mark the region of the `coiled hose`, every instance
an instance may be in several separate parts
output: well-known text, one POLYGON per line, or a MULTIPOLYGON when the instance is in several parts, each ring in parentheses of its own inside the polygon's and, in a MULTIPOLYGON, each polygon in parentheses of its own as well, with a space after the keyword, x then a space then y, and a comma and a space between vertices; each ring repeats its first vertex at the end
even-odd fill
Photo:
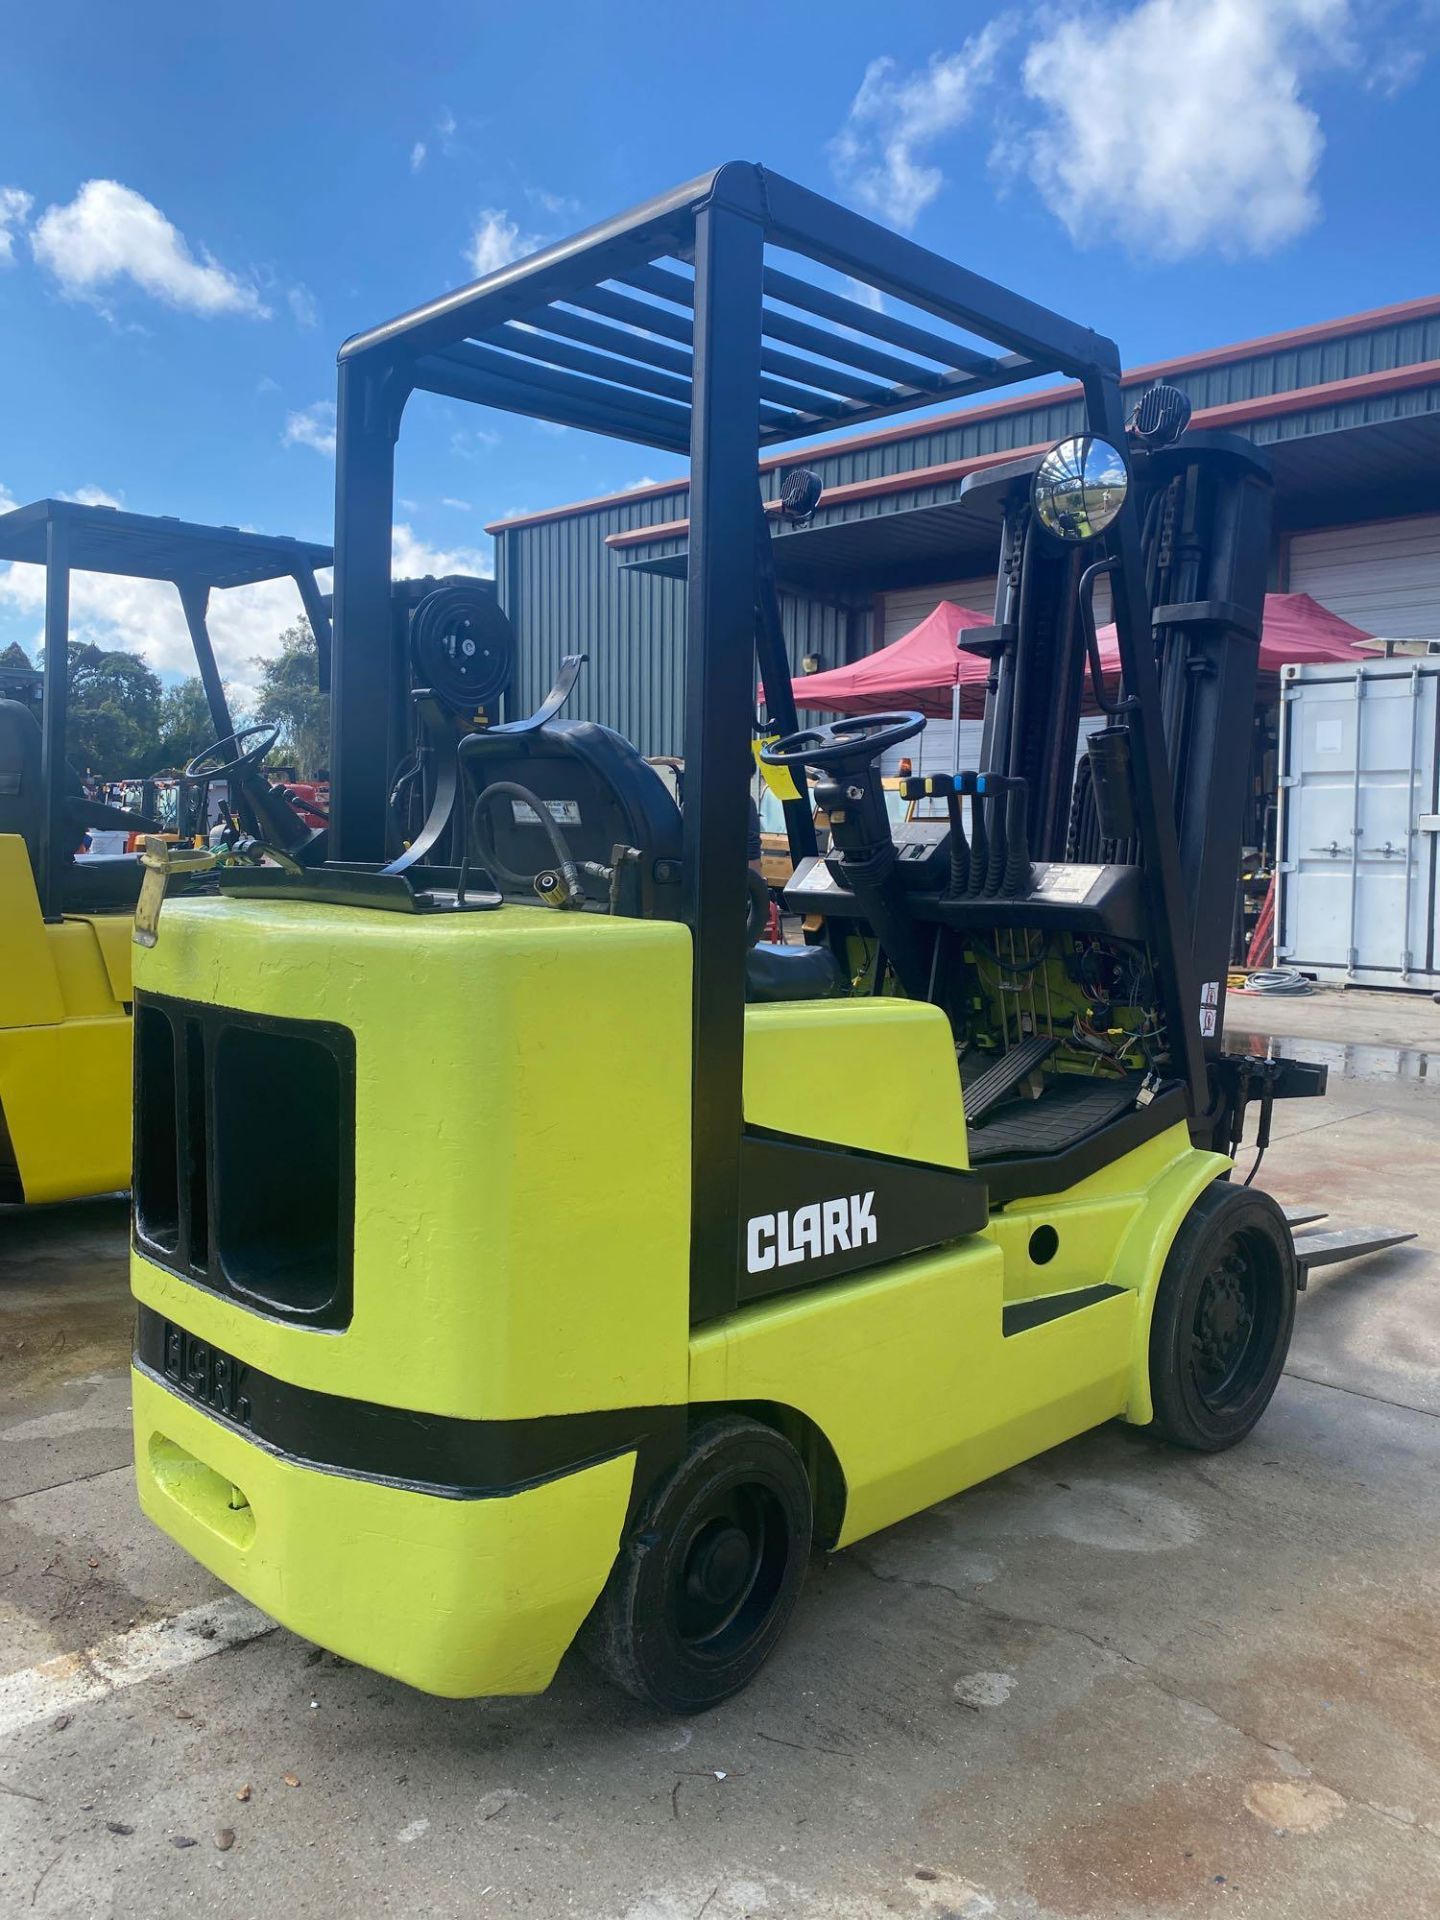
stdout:
POLYGON ((1314 990, 1314 983, 1296 968, 1279 968, 1253 971, 1247 975, 1244 986, 1239 991, 1261 994, 1290 995, 1308 994, 1314 990))

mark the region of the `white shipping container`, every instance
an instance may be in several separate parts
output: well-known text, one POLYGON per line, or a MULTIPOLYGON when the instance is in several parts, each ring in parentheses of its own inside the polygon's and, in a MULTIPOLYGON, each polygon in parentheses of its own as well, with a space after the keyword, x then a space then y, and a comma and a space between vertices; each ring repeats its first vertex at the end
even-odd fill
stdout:
POLYGON ((1440 871, 1440 657, 1396 658, 1361 663, 1285 667, 1282 675, 1276 964, 1301 968, 1324 981, 1440 991, 1440 871))

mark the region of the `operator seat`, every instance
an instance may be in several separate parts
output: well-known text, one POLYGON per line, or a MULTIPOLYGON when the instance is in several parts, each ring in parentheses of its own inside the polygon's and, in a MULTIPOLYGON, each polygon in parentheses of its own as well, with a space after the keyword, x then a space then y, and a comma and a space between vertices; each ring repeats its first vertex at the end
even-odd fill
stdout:
MULTIPOLYGON (((555 844, 525 794, 545 804, 573 861, 609 866, 616 845, 640 851, 625 911, 647 918, 679 919, 682 908, 682 815, 675 799, 656 771, 622 735, 594 722, 551 720, 537 727, 499 728, 466 737, 459 751, 468 779, 472 815, 480 815, 479 839, 496 855, 489 876, 502 897, 534 904, 533 875, 556 864, 555 844)), ((844 986, 841 971, 828 949, 760 944, 747 950, 746 1000, 764 1003, 830 997, 844 986)), ((607 904, 598 883, 586 883, 596 910, 607 904)))
MULTIPOLYGON (((129 831, 162 831, 161 823, 144 816, 85 799, 78 774, 67 763, 64 770, 66 842, 58 851, 61 864, 61 907, 77 913, 132 909, 137 902, 144 869, 135 855, 87 856, 81 863, 74 860, 75 845, 87 826, 113 826, 129 831)), ((0 832, 23 838, 32 869, 38 883, 45 830, 41 727, 31 708, 17 701, 0 699, 0 832)))

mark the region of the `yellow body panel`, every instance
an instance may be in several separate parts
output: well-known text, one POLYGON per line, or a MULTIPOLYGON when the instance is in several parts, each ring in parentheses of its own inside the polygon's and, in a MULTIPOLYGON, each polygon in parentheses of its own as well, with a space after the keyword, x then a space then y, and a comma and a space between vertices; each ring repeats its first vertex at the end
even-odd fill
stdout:
POLYGON ((949 1023, 940 1008, 893 999, 799 1002, 747 1008, 745 1022, 744 1109, 749 1123, 801 1135, 817 1130, 837 1144, 960 1168, 968 1165, 965 1125, 954 1046, 949 1023))
MULTIPOLYGON (((188 1334, 293 1387, 476 1421, 700 1404, 772 1405, 798 1412, 826 1437, 844 1476, 843 1546, 1112 1417, 1149 1418, 1144 1364, 1154 1286, 1174 1232, 1195 1195, 1229 1164, 1174 1127, 1066 1192, 1010 1205, 973 1238, 857 1277, 755 1304, 691 1333, 689 1325, 690 943, 681 927, 512 906, 495 913, 431 917, 227 899, 169 901, 155 948, 135 951, 140 990, 257 1014, 341 1024, 355 1035, 354 1306, 349 1326, 326 1333, 265 1317, 136 1255, 135 1295, 188 1334), (1105 1285, 1119 1291, 1027 1329, 1005 1334, 1005 1305, 1105 1285), (1032 1257, 1036 1227, 1055 1229, 1053 1258, 1032 1257)), ((634 1455, 579 1468, 502 1498, 453 1499, 287 1460, 141 1373, 136 1380, 137 1474, 146 1511, 204 1563, 287 1624, 348 1656, 442 1694, 525 1691, 542 1686, 607 1576, 625 1520, 634 1455)), ((746 1013, 745 1110, 751 1123, 963 1168, 968 1148, 952 1040, 938 1010, 886 998, 750 1008, 746 1013)))
POLYGON ((0 1109, 26 1203, 54 1202, 125 1189, 130 1182, 131 1024, 126 1007, 129 996, 130 915, 71 917, 48 924, 43 920, 24 842, 17 836, 0 836, 0 1109))
POLYGON ((143 1510, 214 1574, 285 1624, 344 1656, 433 1693, 454 1697, 542 1691, 603 1585, 619 1543, 635 1458, 626 1454, 503 1498, 449 1499, 306 1468, 261 1449, 137 1372, 132 1377, 137 1478, 143 1510))
MULTIPOLYGON (((344 1333, 324 1335, 249 1313, 137 1256, 133 1284, 137 1298, 245 1362, 300 1386, 437 1413, 494 1420, 684 1400, 689 1248, 689 933, 669 924, 523 908, 430 918, 327 906, 215 899, 167 901, 156 947, 136 950, 136 988, 260 1013, 340 1023, 355 1032, 354 1317, 344 1333)), ((304 1143, 297 1143, 296 1179, 304 1179, 304 1143)))
POLYGON ((819 1427, 834 1450, 846 1483, 845 1516, 838 1544, 847 1544, 1119 1414, 1144 1423, 1151 1417, 1145 1376, 1150 1310, 1165 1252, 1192 1199, 1230 1163, 1192 1147, 1185 1127, 1175 1126, 1062 1196, 1024 1201, 994 1216, 982 1237, 950 1249, 897 1263, 879 1277, 814 1289, 745 1309, 692 1337, 690 1398, 696 1402, 768 1402, 796 1408, 819 1427), (1022 1332, 1003 1334, 1003 1304, 1108 1284, 1124 1291, 1022 1332), (1053 1259, 1038 1267, 1029 1257, 1029 1239, 1039 1225, 1054 1226, 1060 1241, 1053 1259))

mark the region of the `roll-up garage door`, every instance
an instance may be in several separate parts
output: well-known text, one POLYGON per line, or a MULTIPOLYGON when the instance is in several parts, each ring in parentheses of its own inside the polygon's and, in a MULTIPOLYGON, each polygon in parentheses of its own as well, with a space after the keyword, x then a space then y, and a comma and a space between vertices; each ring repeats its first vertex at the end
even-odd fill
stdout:
MULTIPOLYGON (((991 617, 995 601, 996 577, 991 575, 947 582, 923 588, 892 592, 884 597, 884 632, 880 644, 887 645, 902 637, 927 617, 943 599, 991 617)), ((1097 625, 1104 626, 1111 618, 1108 582, 1102 578, 1094 586, 1094 608, 1097 625)))
POLYGON ((890 593, 884 596, 883 637, 878 644, 888 645, 902 637, 927 618, 941 601, 946 600, 993 618, 996 584, 995 575, 990 575, 890 593))
POLYGON ((1440 640, 1440 515, 1425 515, 1293 535, 1289 548, 1289 590, 1307 593, 1335 613, 1381 638, 1440 640))

